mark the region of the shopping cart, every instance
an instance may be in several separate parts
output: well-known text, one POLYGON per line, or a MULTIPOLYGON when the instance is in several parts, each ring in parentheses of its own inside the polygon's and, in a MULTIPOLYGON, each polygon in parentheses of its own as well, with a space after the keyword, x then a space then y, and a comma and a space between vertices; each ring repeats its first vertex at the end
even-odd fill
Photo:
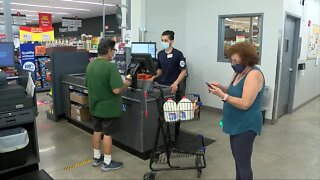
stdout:
POLYGON ((157 106, 159 114, 158 120, 158 124, 152 153, 150 155, 150 161, 149 165, 151 172, 146 173, 144 176, 144 180, 152 180, 156 178, 156 173, 160 171, 183 170, 188 170, 193 169, 197 170, 197 177, 200 178, 202 173, 202 169, 206 168, 205 151, 206 150, 203 136, 201 135, 183 130, 180 130, 179 136, 172 132, 176 129, 171 126, 178 122, 182 123, 192 121, 200 120, 200 109, 202 104, 201 102, 200 95, 196 94, 165 94, 161 87, 157 87, 160 91, 160 95, 155 95, 155 93, 149 92, 149 96, 156 98, 157 106), (194 164, 183 166, 181 164, 177 166, 172 164, 171 158, 190 157, 195 158, 194 164), (159 163, 163 163, 166 167, 153 167, 159 163), (174 103, 179 101, 179 103, 175 109, 175 104, 170 105, 170 103, 174 103), (180 101, 180 99, 185 99, 180 101))

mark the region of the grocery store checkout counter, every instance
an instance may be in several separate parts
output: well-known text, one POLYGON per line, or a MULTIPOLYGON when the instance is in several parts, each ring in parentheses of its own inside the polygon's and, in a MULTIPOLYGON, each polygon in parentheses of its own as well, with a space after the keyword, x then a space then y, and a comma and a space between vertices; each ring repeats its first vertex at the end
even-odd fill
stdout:
MULTIPOLYGON (((123 115, 121 118, 121 130, 113 136, 113 141, 115 145, 143 159, 148 159, 153 146, 157 124, 158 111, 157 108, 156 99, 148 95, 148 91, 153 91, 154 94, 160 93, 158 89, 154 88, 154 83, 143 78, 157 74, 154 64, 154 62, 149 54, 140 54, 131 54, 131 62, 128 67, 127 74, 132 75, 132 84, 129 89, 122 93, 123 103, 122 110, 123 108, 123 115)), ((62 79, 62 86, 63 96, 62 98, 66 100, 64 107, 65 116, 69 119, 69 122, 89 132, 93 132, 93 123, 74 116, 73 117, 74 111, 71 103, 76 102, 85 105, 88 101, 87 97, 88 91, 84 84, 85 74, 71 74, 67 75, 64 75, 62 79), (75 93, 79 96, 74 98, 75 93), (68 101, 71 97, 72 101, 68 101)), ((163 88, 164 92, 169 92, 170 88, 163 88)), ((82 113, 80 108, 75 111, 82 113)))

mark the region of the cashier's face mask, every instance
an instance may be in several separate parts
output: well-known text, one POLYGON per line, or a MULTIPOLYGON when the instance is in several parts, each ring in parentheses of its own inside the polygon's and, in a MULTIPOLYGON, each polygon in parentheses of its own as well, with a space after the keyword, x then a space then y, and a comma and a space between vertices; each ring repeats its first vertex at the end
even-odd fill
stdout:
POLYGON ((165 49, 169 48, 169 46, 170 46, 168 42, 160 42, 162 43, 162 47, 165 49))

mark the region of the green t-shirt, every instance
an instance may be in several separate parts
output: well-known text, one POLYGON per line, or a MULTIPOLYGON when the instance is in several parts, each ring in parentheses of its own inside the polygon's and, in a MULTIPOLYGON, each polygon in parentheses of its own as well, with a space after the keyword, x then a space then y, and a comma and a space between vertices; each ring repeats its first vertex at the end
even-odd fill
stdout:
POLYGON ((86 73, 85 84, 88 89, 89 97, 89 108, 91 115, 96 117, 103 118, 116 118, 122 116, 122 99, 121 94, 117 95, 113 93, 113 89, 122 88, 124 84, 122 80, 119 72, 115 64, 110 62, 105 59, 97 58, 91 62, 86 69, 86 73))

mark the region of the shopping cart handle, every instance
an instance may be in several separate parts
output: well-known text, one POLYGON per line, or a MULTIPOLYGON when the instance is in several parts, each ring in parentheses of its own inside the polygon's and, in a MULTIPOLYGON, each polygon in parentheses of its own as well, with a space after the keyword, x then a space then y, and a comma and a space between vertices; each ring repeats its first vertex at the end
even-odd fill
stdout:
POLYGON ((155 82, 154 85, 154 87, 158 89, 163 88, 169 88, 171 86, 162 85, 158 83, 155 82))

